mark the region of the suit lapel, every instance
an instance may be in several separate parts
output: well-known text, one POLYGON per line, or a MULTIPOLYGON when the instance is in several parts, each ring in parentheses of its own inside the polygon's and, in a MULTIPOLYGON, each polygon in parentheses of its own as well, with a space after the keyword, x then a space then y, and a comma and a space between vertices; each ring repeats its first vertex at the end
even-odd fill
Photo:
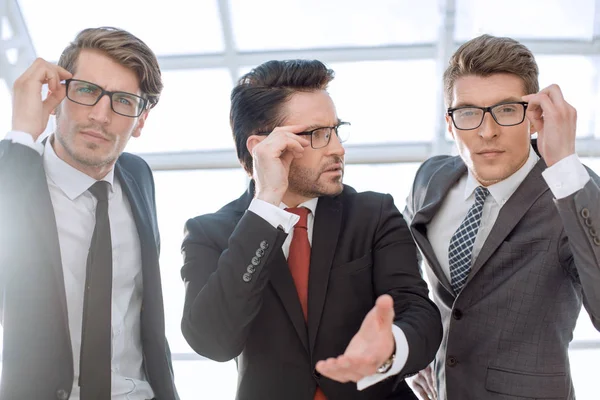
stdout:
POLYGON ((427 237, 427 226, 438 211, 447 193, 466 172, 467 168, 459 157, 453 157, 449 162, 433 173, 424 193, 414 193, 424 200, 419 204, 415 204, 415 214, 411 223, 411 228, 414 238, 424 255, 432 269, 435 275, 445 289, 454 296, 454 292, 449 281, 440 264, 427 237))
POLYGON ((342 221, 342 204, 338 195, 335 197, 320 197, 316 211, 313 228, 308 291, 308 323, 310 350, 313 351, 324 305, 328 285, 329 277, 335 253, 342 221))
POLYGON ((164 314, 155 312, 162 309, 162 291, 160 279, 159 262, 157 242, 157 237, 155 237, 153 228, 150 224, 151 214, 144 196, 137 183, 130 173, 117 162, 115 166, 115 176, 120 180, 123 192, 129 201, 136 226, 140 242, 142 264, 143 296, 142 315, 142 328, 149 328, 143 322, 151 320, 157 322, 153 327, 158 326, 161 330, 164 325, 164 314), (152 314, 150 319, 144 318, 149 313, 144 313, 143 310, 149 308, 152 314))
POLYGON ((494 225, 472 267, 467 280, 467 284, 482 267, 528 211, 539 197, 550 188, 542 177, 542 173, 546 166, 544 161, 541 158, 532 170, 503 207, 502 207, 494 225))
MULTIPOLYGON (((56 219, 52 202, 49 191, 44 168, 35 169, 36 173, 31 178, 30 186, 31 188, 30 193, 26 196, 31 203, 29 207, 29 212, 31 219, 31 226, 37 226, 38 242, 43 244, 48 255, 48 260, 51 265, 56 282, 60 304, 59 305, 63 318, 61 322, 65 330, 65 335, 69 341, 69 349, 71 349, 71 340, 68 322, 68 312, 64 277, 56 219)), ((70 365, 73 368, 72 362, 70 365)))
POLYGON ((298 297, 296 288, 286 260, 283 252, 280 248, 272 262, 270 282, 281 301, 291 321, 307 352, 309 351, 307 326, 304 318, 300 302, 298 297))

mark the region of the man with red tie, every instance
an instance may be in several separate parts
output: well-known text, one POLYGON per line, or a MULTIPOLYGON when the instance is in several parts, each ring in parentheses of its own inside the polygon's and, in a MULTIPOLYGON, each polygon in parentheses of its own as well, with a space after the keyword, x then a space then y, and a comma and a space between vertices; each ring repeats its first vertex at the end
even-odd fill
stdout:
POLYGON ((232 92, 230 120, 239 160, 252 179, 247 192, 215 213, 190 219, 186 225, 186 235, 182 247, 184 258, 182 276, 187 288, 181 330, 195 352, 217 361, 236 359, 239 371, 237 400, 304 400, 415 399, 403 378, 416 373, 433 359, 441 340, 441 323, 439 311, 431 301, 417 264, 416 249, 406 224, 391 196, 372 192, 360 193, 342 183, 345 153, 342 144, 350 124, 338 119, 334 105, 326 89, 334 73, 318 60, 267 61, 242 77, 232 92))

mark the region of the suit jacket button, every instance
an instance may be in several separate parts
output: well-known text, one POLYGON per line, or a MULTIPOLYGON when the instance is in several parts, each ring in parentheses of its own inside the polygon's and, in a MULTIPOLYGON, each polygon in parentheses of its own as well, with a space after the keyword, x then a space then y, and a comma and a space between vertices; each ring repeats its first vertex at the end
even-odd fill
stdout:
POLYGON ((446 362, 449 367, 454 367, 458 362, 456 358, 452 356, 448 357, 446 362))
POLYGON ((584 221, 586 226, 589 227, 593 226, 592 225, 592 221, 591 218, 586 218, 584 221))
POLYGON ((582 217, 587 219, 588 218, 590 214, 588 209, 587 208, 583 208, 581 211, 581 215, 582 217))
POLYGON ((589 228, 589 232, 592 237, 596 237, 597 236, 597 232, 595 228, 591 227, 589 228))
POLYGON ((459 320, 461 319, 463 315, 462 311, 458 309, 454 309, 452 312, 452 315, 455 320, 459 320))
POLYGON ((257 248, 255 255, 256 253, 256 256, 260 258, 264 256, 264 250, 259 248, 258 250, 257 248))
POLYGON ((596 236, 593 240, 595 245, 600 246, 600 237, 596 236))
POLYGON ((257 266, 259 265, 260 261, 260 259, 256 256, 252 258, 251 263, 252 265, 257 266))
POLYGON ((313 376, 316 381, 319 381, 322 375, 315 369, 313 371, 313 376))
POLYGON ((251 274, 253 274, 255 271, 256 270, 254 266, 252 265, 248 265, 247 268, 247 272, 251 274))
POLYGON ((58 389, 56 393, 57 399, 62 400, 67 400, 69 396, 69 394, 67 391, 63 389, 58 389))
POLYGON ((266 250, 269 246, 267 241, 263 240, 262 242, 261 240, 260 247, 261 249, 266 250))
POLYGON ((248 283, 249 282, 252 280, 252 276, 251 274, 246 272, 246 273, 243 274, 243 278, 244 282, 248 283))

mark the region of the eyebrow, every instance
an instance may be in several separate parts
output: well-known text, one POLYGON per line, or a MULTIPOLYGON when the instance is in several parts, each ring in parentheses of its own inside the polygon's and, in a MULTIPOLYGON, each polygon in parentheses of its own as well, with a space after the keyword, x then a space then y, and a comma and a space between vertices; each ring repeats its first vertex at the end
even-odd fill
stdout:
MULTIPOLYGON (((312 124, 307 127, 305 131, 310 131, 316 129, 325 127, 324 125, 320 124, 312 124)), ((342 121, 340 118, 337 118, 336 123, 332 126, 336 126, 339 125, 342 121)))
MULTIPOLYGON (((489 106, 492 106, 504 103, 511 102, 520 102, 522 98, 518 98, 516 97, 512 96, 503 99, 489 106)), ((460 102, 453 106, 449 108, 470 107, 482 107, 484 106, 479 106, 469 102, 460 102)))

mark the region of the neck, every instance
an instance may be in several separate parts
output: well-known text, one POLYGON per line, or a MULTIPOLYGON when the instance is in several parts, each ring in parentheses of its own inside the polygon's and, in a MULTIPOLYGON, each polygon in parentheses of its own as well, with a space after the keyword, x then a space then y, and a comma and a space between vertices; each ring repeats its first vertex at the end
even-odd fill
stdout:
POLYGON ((284 195, 282 201, 286 206, 291 208, 296 207, 301 204, 311 199, 311 198, 307 197, 294 193, 292 193, 288 190, 284 195))

